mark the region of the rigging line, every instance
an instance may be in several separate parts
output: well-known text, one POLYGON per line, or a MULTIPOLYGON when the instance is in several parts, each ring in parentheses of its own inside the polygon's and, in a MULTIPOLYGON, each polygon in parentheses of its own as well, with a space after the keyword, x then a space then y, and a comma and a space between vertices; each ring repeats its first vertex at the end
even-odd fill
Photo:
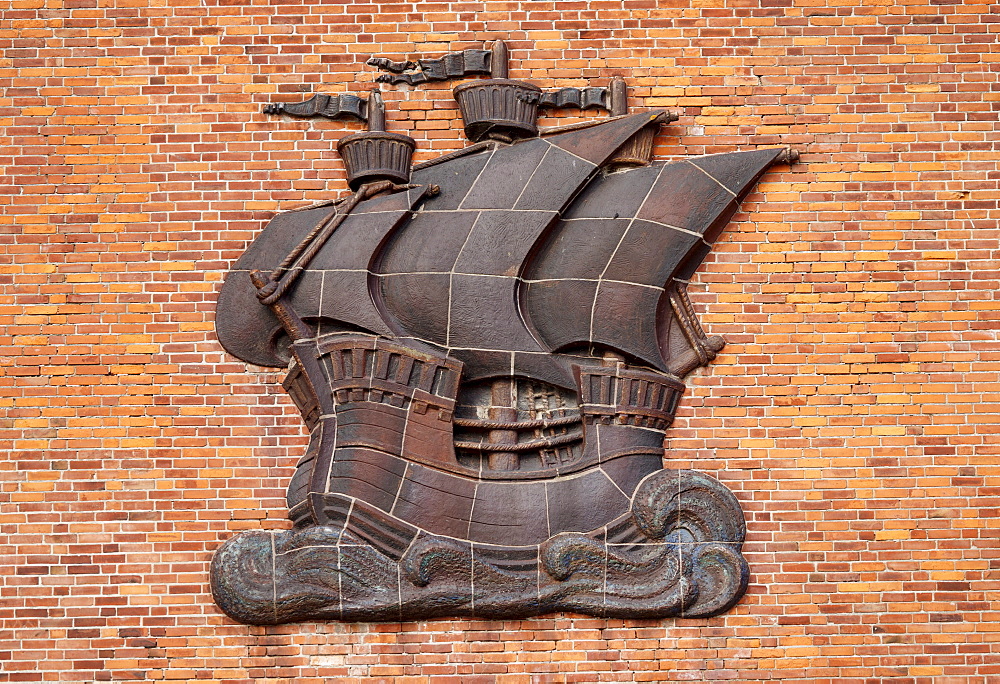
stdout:
POLYGON ((453 422, 456 426, 473 428, 488 429, 520 430, 542 428, 550 428, 581 423, 582 417, 578 414, 569 416, 549 419, 540 419, 525 421, 517 421, 509 422, 459 418, 454 418, 453 422))
POLYGON ((345 202, 343 213, 337 207, 325 217, 292 251, 275 271, 270 274, 269 283, 257 292, 262 304, 270 305, 276 302, 298 278, 315 255, 333 233, 343 222, 358 203, 361 189, 345 202))
POLYGON ((501 446, 505 452, 521 452, 549 448, 581 441, 583 437, 583 432, 571 432, 565 434, 513 444, 499 444, 487 442, 474 442, 458 441, 454 443, 456 449, 483 451, 495 451, 501 446))
POLYGON ((301 254, 304 249, 315 239, 317 235, 340 211, 340 206, 343 202, 352 200, 354 195, 335 204, 333 209, 319 222, 312 229, 296 246, 285 258, 277 268, 272 272, 271 277, 274 280, 279 279, 284 273, 288 271, 301 254))
POLYGON ((697 322, 690 304, 685 302, 686 295, 681 287, 674 285, 668 295, 668 300, 684 336, 698 358, 700 365, 705 365, 711 360, 708 356, 702 338, 704 334, 698 336, 698 330, 693 325, 697 322))
POLYGON ((385 190, 407 190, 418 186, 410 184, 398 185, 387 180, 363 185, 344 203, 343 210, 338 206, 323 219, 292 251, 275 271, 270 274, 267 284, 258 290, 258 297, 262 304, 271 306, 291 287, 308 265, 337 229, 359 203, 385 190))

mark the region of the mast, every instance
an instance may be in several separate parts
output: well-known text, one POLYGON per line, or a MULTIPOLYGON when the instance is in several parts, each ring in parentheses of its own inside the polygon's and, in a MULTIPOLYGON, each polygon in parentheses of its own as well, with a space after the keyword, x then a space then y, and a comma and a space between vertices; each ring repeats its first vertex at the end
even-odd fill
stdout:
POLYGON ((506 43, 502 40, 497 39, 493 44, 491 51, 490 78, 495 79, 508 79, 508 70, 509 52, 506 43))
MULTIPOLYGON (((491 390, 491 400, 488 412, 489 420, 514 423, 518 420, 516 382, 513 378, 499 378, 492 381, 491 390)), ((488 457, 488 466, 491 470, 512 471, 518 469, 519 457, 515 451, 502 451, 503 446, 509 446, 518 444, 519 435, 516 430, 494 429, 489 432, 487 440, 491 445, 495 445, 498 450, 489 452, 488 457)))

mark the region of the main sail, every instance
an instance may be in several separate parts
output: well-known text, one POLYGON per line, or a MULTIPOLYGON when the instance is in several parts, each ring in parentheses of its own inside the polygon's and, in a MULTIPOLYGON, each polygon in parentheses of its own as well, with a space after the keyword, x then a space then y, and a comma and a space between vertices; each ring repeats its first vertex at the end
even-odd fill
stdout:
POLYGON ((581 190, 624 142, 643 127, 655 124, 659 115, 646 113, 608 121, 602 125, 524 141, 414 172, 412 181, 440 185, 440 194, 428 200, 403 229, 397 232, 378 264, 376 297, 390 317, 389 323, 398 339, 433 343, 464 363, 464 381, 503 375, 523 375, 568 387, 575 386, 568 360, 555 356, 534 336, 519 307, 523 270, 532 252, 581 190))

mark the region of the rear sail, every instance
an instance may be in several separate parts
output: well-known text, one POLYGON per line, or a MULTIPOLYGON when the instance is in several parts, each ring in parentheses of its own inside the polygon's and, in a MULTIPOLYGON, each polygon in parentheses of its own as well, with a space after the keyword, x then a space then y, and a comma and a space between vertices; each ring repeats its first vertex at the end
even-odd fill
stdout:
POLYGON ((786 152, 777 148, 702 157, 608 175, 592 182, 564 216, 525 273, 522 295, 523 307, 537 334, 552 352, 589 345, 613 349, 662 371, 683 375, 700 363, 687 367, 691 359, 713 354, 722 345, 703 338, 683 291, 686 282, 708 254, 713 243, 761 175, 786 152))

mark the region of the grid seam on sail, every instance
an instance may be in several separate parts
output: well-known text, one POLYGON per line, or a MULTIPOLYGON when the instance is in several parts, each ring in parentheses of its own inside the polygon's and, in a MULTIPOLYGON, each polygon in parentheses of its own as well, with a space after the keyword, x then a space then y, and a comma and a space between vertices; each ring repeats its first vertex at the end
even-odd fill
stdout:
POLYGON ((457 211, 495 211, 507 213, 537 213, 541 212, 558 213, 557 211, 538 209, 494 208, 462 208, 451 210, 445 209, 429 210, 421 209, 420 214, 442 214, 449 215, 453 214, 457 211))
POLYGON ((364 273, 378 278, 385 277, 412 276, 416 275, 427 276, 436 276, 451 275, 514 280, 527 284, 554 282, 595 282, 599 280, 610 283, 617 283, 660 290, 664 290, 664 287, 628 281, 606 278, 550 278, 532 279, 501 274, 467 273, 460 271, 422 271, 406 272, 376 273, 362 269, 324 269, 311 272, 326 274, 326 273, 364 273))
POLYGON ((453 283, 458 262, 461 258, 465 248, 482 215, 482 212, 477 212, 476 217, 471 226, 461 247, 449 272, 448 301, 448 308, 446 328, 445 343, 446 346, 450 344, 451 326, 453 302, 453 283))
POLYGON ((522 281, 528 284, 554 282, 599 282, 614 283, 639 287, 661 291, 665 291, 666 287, 613 279, 604 279, 599 281, 592 278, 547 278, 549 279, 529 280, 522 281))
MULTIPOLYGON (((704 235, 701 233, 658 221, 652 219, 644 218, 642 221, 662 227, 677 231, 682 233, 701 238, 704 235)), ((611 217, 577 217, 579 218, 563 219, 562 222, 606 220, 611 217)))
POLYGON ((390 278, 404 276, 440 276, 451 275, 452 271, 416 271, 412 272, 377 273, 372 273, 371 275, 378 278, 390 278))
POLYGON ((636 209, 626 228, 597 280, 597 283, 593 297, 590 315, 589 333, 588 337, 592 345, 594 336, 594 322, 597 302, 602 281, 604 280, 604 276, 612 263, 617 253, 652 193, 658 182, 662 173, 662 169, 667 167, 661 167, 661 169, 651 183, 650 187, 642 201, 636 209))
POLYGON ((321 271, 320 274, 320 292, 318 306, 318 313, 316 325, 316 332, 315 336, 318 337, 322 335, 323 320, 324 318, 323 313, 324 309, 323 305, 324 301, 324 292, 326 288, 326 273, 321 271))
POLYGON ((734 197, 738 196, 720 181, 713 176, 707 171, 691 161, 686 162, 700 171, 709 178, 721 187, 728 193, 734 197))
POLYGON ((553 148, 553 144, 544 141, 548 143, 548 147, 543 154, 532 171, 520 192, 517 198, 513 203, 513 206, 516 207, 520 201, 524 193, 531 184, 531 182, 537 172, 541 167, 544 161, 553 148))
POLYGON ((594 168, 597 168, 599 165, 570 151, 547 140, 544 141, 553 147, 557 147, 561 151, 581 161, 594 168))
POLYGON ((485 163, 478 172, 475 179, 466 192, 465 196, 462 199, 455 211, 464 209, 464 205, 469 196, 473 194, 473 191, 480 180, 485 171, 490 165, 494 156, 496 155, 498 148, 494 148, 491 152, 485 163))
MULTIPOLYGON (((378 277, 390 277, 420 275, 437 276, 450 275, 502 279, 517 281, 526 285, 555 282, 602 282, 628 285, 661 291, 665 290, 665 286, 652 285, 644 283, 607 278, 600 279, 592 278, 553 278, 529 279, 513 276, 498 274, 466 273, 458 271, 453 272, 433 271, 426 272, 396 273, 372 274, 378 277)), ((350 271, 331 270, 328 272, 348 272, 350 271)))

